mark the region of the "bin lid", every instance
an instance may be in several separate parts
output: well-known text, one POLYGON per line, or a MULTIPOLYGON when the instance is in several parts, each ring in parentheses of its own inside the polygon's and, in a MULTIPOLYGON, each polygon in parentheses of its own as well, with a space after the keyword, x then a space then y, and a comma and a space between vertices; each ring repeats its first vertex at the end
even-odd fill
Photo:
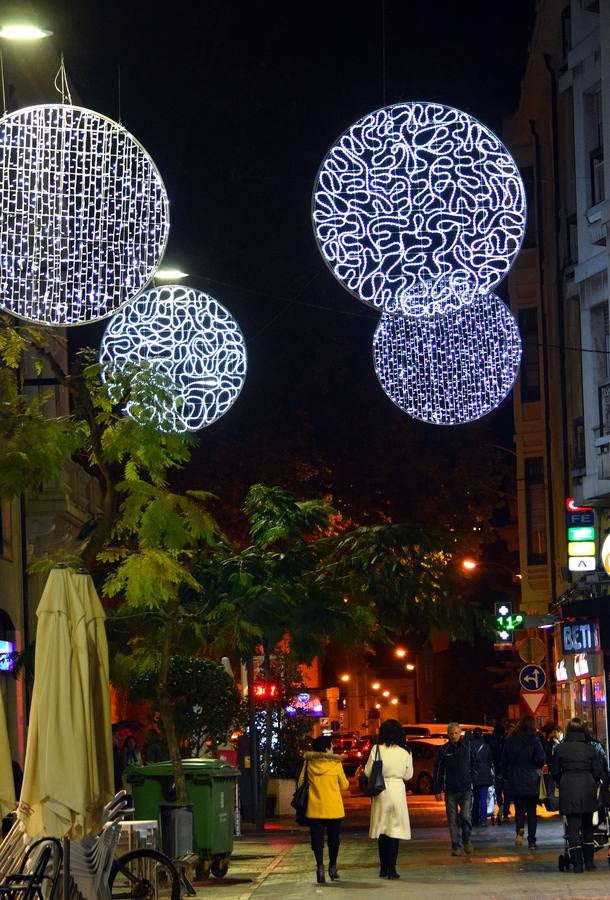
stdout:
MULTIPOLYGON (((183 758, 182 764, 186 777, 203 774, 213 777, 232 776, 239 776, 239 770, 221 759, 203 758, 183 758)), ((161 761, 155 763, 129 766, 129 774, 137 774, 147 777, 173 776, 173 769, 171 761, 161 761)))

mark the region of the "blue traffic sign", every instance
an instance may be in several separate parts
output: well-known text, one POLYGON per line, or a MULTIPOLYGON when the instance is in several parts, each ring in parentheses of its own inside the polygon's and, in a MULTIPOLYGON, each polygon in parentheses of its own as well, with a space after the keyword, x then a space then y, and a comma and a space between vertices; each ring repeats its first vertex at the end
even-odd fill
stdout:
POLYGON ((568 512, 566 515, 567 527, 589 526, 595 526, 595 515, 593 511, 582 511, 580 512, 568 512))
POLYGON ((523 691, 538 691, 545 687, 546 683, 546 675, 544 670, 541 666, 534 664, 528 664, 521 669, 519 673, 519 682, 523 691))

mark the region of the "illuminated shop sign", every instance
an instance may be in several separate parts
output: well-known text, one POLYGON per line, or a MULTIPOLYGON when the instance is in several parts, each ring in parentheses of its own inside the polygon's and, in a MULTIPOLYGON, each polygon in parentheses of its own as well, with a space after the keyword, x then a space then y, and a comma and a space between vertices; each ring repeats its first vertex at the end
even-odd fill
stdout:
POLYGON ((578 618, 564 620, 560 628, 563 654, 579 654, 587 651, 596 652, 600 649, 599 628, 597 621, 578 618))
POLYGON ((556 662, 555 669, 555 677, 557 682, 559 683, 568 681, 568 675, 566 667, 566 661, 563 659, 561 659, 556 662))
POLYGON ((586 653, 579 653, 574 655, 574 671, 575 677, 581 677, 589 674, 589 668, 586 653))

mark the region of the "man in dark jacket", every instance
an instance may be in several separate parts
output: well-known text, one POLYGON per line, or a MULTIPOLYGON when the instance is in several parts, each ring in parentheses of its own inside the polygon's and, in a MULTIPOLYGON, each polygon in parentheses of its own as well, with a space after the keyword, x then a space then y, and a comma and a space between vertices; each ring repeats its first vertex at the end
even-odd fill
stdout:
POLYGON ((471 854, 473 850, 471 835, 472 792, 474 761, 470 743, 463 740, 460 725, 454 721, 448 725, 448 743, 440 749, 435 767, 433 788, 437 801, 442 800, 441 791, 445 792, 445 804, 452 846, 451 855, 456 856, 460 855, 462 846, 466 854, 471 854))
POLYGON ((525 822, 527 816, 529 850, 534 850, 536 846, 537 810, 541 770, 546 762, 546 754, 535 729, 535 719, 531 716, 524 716, 506 740, 503 753, 502 768, 506 786, 515 804, 515 826, 516 830, 515 847, 523 845, 525 822))

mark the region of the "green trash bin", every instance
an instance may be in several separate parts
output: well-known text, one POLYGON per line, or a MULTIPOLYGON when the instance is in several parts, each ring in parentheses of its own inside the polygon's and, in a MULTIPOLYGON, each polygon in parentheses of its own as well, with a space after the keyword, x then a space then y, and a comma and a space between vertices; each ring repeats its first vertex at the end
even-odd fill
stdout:
MULTIPOLYGON (((218 876, 226 874, 229 857, 233 848, 235 785, 240 771, 220 759, 183 759, 189 804, 193 805, 193 850, 204 860, 210 860, 212 873, 218 876)), ((126 777, 132 788, 136 819, 159 819, 159 806, 176 801, 171 762, 167 761, 140 766, 132 766, 128 769, 126 777)))

